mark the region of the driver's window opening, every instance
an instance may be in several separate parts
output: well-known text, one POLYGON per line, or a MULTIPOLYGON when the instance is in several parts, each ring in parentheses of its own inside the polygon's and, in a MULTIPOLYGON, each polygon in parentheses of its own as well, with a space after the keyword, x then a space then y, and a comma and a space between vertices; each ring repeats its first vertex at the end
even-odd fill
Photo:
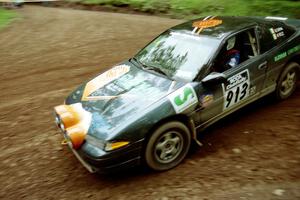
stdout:
POLYGON ((256 40, 255 33, 255 29, 251 29, 238 34, 231 37, 227 40, 217 56, 215 61, 213 65, 213 71, 218 72, 223 72, 229 69, 237 67, 240 64, 244 62, 249 59, 258 55, 257 41, 256 40))

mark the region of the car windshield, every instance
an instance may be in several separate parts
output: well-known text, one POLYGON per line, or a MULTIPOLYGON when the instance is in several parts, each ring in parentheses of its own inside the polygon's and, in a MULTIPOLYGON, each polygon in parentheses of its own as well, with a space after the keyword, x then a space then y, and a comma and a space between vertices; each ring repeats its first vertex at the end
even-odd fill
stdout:
POLYGON ((205 36, 193 35, 187 33, 175 32, 166 32, 158 37, 138 53, 135 57, 145 68, 151 69, 166 75, 170 78, 176 80, 193 81, 196 76, 201 69, 208 61, 212 54, 217 48, 219 44, 219 40, 214 38, 205 36))

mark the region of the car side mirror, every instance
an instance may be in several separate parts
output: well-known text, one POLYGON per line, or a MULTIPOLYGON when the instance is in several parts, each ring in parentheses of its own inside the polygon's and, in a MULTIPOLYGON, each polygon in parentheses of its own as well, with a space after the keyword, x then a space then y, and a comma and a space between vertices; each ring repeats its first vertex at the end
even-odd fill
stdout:
POLYGON ((205 85, 214 85, 226 82, 226 78, 224 74, 222 73, 217 72, 213 72, 211 73, 204 78, 203 78, 201 82, 205 85))

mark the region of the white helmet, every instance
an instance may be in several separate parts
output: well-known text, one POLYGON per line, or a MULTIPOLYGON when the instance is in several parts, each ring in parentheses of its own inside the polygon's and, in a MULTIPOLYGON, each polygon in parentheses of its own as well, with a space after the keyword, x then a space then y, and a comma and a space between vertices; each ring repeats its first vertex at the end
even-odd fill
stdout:
POLYGON ((227 50, 231 50, 235 45, 236 37, 235 36, 233 37, 229 39, 228 38, 227 45, 227 50))

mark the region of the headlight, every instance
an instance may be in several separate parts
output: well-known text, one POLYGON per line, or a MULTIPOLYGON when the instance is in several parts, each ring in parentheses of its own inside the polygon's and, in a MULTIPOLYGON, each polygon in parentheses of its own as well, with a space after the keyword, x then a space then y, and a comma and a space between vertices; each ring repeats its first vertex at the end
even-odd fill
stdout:
POLYGON ((103 150, 107 151, 111 151, 117 149, 118 149, 125 146, 129 144, 129 142, 127 141, 123 141, 109 142, 98 139, 93 137, 94 136, 87 135, 86 137, 86 141, 90 144, 103 150))
POLYGON ((62 124, 61 122, 60 127, 63 132, 65 132, 65 127, 63 123, 62 124))
POLYGON ((65 127, 59 115, 56 114, 55 118, 55 122, 58 127, 64 132, 65 131, 65 127))
POLYGON ((105 142, 101 140, 97 139, 92 136, 88 135, 86 135, 86 138, 85 138, 88 143, 103 150, 104 150, 105 146, 105 142))
POLYGON ((60 125, 60 121, 61 121, 59 116, 56 114, 55 117, 55 122, 58 127, 60 125))

